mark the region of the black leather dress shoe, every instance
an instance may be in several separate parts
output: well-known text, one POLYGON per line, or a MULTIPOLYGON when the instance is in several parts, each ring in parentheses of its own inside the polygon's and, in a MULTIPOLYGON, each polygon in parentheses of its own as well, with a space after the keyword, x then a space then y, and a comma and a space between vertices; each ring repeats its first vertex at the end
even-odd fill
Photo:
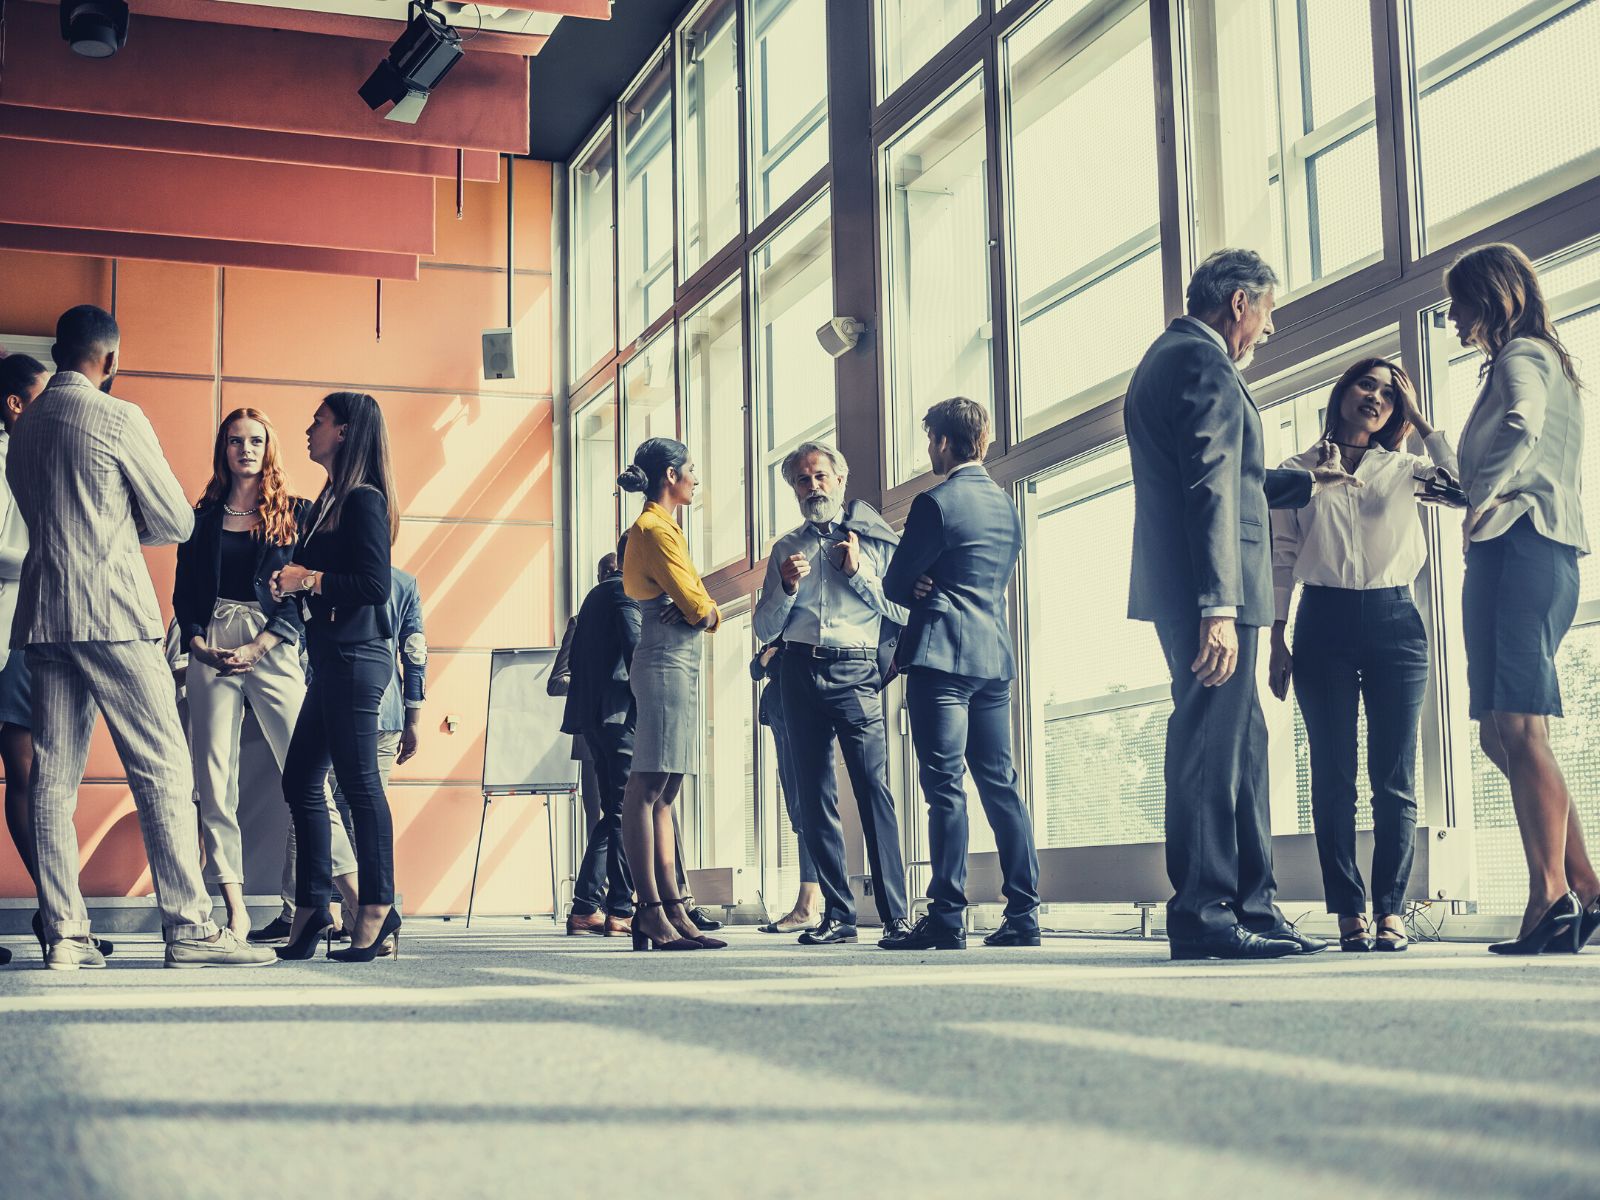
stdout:
POLYGON ((1173 960, 1226 959, 1248 960, 1271 959, 1297 955, 1303 952, 1296 942, 1255 934, 1240 926, 1235 926, 1225 932, 1194 940, 1174 940, 1170 942, 1170 955, 1173 960))
POLYGON ((883 927, 883 931, 878 943, 881 948, 886 948, 889 942, 909 935, 913 929, 908 919, 896 918, 888 921, 883 927))
POLYGON ((1292 925, 1286 923, 1270 930, 1258 931, 1258 936, 1274 940, 1295 942, 1301 954, 1313 954, 1327 949, 1329 943, 1322 939, 1301 933, 1292 925))
POLYGON ((825 918, 816 929, 806 931, 799 936, 798 943, 804 945, 832 945, 857 943, 858 939, 858 931, 855 925, 838 922, 830 918, 825 918))
POLYGON ((697 906, 688 910, 689 920, 702 932, 709 932, 721 929, 724 923, 712 917, 706 909, 697 906))
POLYGON ((288 940, 292 929, 292 923, 280 916, 259 929, 252 929, 247 935, 246 940, 250 943, 268 943, 288 940))
POLYGON ((896 936, 883 938, 878 945, 887 950, 966 950, 966 933, 962 927, 950 928, 944 925, 933 923, 930 918, 924 917, 910 930, 896 936))
POLYGON ((1040 934, 1036 918, 1031 916, 1026 918, 1016 918, 1008 916, 1003 920, 1002 925, 983 938, 985 945, 993 947, 1016 947, 1029 946, 1036 947, 1040 945, 1040 934))

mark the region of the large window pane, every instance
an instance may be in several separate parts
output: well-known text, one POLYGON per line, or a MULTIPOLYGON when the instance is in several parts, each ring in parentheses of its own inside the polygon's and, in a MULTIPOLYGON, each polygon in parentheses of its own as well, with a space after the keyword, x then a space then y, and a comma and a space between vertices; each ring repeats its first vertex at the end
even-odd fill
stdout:
POLYGON ((682 117, 680 127, 682 276, 687 279, 739 232, 739 97, 737 71, 736 8, 735 0, 714 0, 679 36, 682 117))
POLYGON ((648 438, 661 437, 676 439, 679 435, 676 410, 674 330, 670 327, 659 334, 624 365, 621 372, 623 400, 623 455, 629 461, 639 445, 648 438))
POLYGON ((1600 47, 1600 0, 1545 0, 1519 5, 1507 0, 1411 0, 1412 37, 1420 190, 1428 249, 1447 245, 1506 215, 1585 180, 1595 173, 1594 156, 1600 149, 1600 74, 1595 71, 1596 47, 1600 47))
MULTIPOLYGON (((1598 555, 1580 557, 1580 603, 1576 620, 1556 657, 1565 717, 1550 722, 1554 750, 1580 817, 1592 841, 1600 825, 1600 563, 1598 555)), ((1519 916, 1527 899, 1527 871, 1506 782, 1482 753, 1474 725, 1466 719, 1464 700, 1452 714, 1452 737, 1459 753, 1470 753, 1471 806, 1475 836, 1478 905, 1480 912, 1519 916)), ((1600 361, 1600 247, 1541 269, 1541 282, 1564 344, 1576 361, 1586 386, 1595 388, 1600 361)), ((1480 390, 1480 355, 1462 349, 1441 316, 1431 330, 1430 357, 1439 366, 1431 376, 1436 393, 1432 399, 1442 427, 1460 430, 1480 390)), ((1463 569, 1461 554, 1448 549, 1459 545, 1459 517, 1453 513, 1444 520, 1440 578, 1452 624, 1458 629, 1463 569)), ((1589 482, 1600 478, 1600 440, 1590 429, 1582 463, 1584 516, 1592 541, 1600 527, 1600 489, 1589 482)), ((1464 656, 1459 635, 1451 637, 1455 676, 1464 691, 1464 656)))
POLYGON ((884 147, 881 200, 889 342, 890 482, 899 484, 929 469, 920 418, 931 402, 963 394, 991 407, 989 233, 983 81, 975 75, 884 147))
POLYGON ((750 96, 750 221, 755 225, 768 216, 826 163, 828 157, 825 5, 817 0, 752 0, 750 12, 750 60, 747 68, 750 96))
POLYGON ((667 309, 673 297, 672 100, 671 59, 664 55, 621 104, 622 219, 621 260, 622 300, 622 342, 631 341, 667 309))
POLYGON ((883 99, 943 49, 957 33, 980 15, 981 0, 876 0, 875 25, 878 99, 883 99))
POLYGON ((613 550, 619 535, 617 505, 617 406, 615 389, 608 388, 573 415, 574 564, 573 573, 575 598, 583 595, 594 580, 596 564, 604 554, 613 550))
POLYGON ((1369 0, 1185 0, 1186 79, 1189 95, 1194 233, 1197 257, 1227 245, 1256 249, 1277 268, 1285 284, 1279 296, 1381 259, 1383 249, 1369 0))
POLYGON ((753 392, 756 404, 758 552, 763 555, 778 533, 798 523, 791 493, 778 472, 787 451, 805 440, 832 440, 835 429, 835 378, 833 361, 816 340, 815 331, 832 317, 831 224, 829 197, 825 191, 751 256, 754 293, 753 392))
POLYGON ((572 221, 571 266, 572 292, 572 371, 575 379, 583 377, 596 363, 609 356, 615 345, 615 256, 613 236, 614 216, 614 158, 609 130, 574 161, 569 174, 572 221))
POLYGON ((1133 522, 1132 471, 1124 442, 1026 486, 1023 509, 1027 617, 1026 670, 1030 686, 1030 742, 1036 835, 1039 847, 1062 847, 1162 840, 1164 800, 1163 763, 1166 724, 1171 706, 1166 666, 1152 625, 1126 619, 1133 522), (1070 597, 1071 618, 1061 619, 1065 597, 1070 597))
POLYGON ((699 469, 700 482, 689 524, 689 539, 696 566, 706 574, 746 556, 746 509, 745 466, 746 432, 743 353, 743 329, 740 280, 737 276, 682 321, 683 386, 686 442, 699 469))
POLYGON ((753 649, 750 610, 730 615, 726 611, 720 628, 702 638, 702 741, 698 775, 684 778, 684 792, 693 819, 684 830, 691 860, 702 867, 739 868, 753 880, 759 868, 755 744, 755 690, 747 668, 753 649))
POLYGON ((1010 134, 1008 153, 1013 242, 1011 256, 1020 428, 1023 437, 1041 431, 1120 393, 1127 375, 1163 325, 1154 87, 1146 4, 1085 5, 1082 0, 1056 0, 1034 13, 1007 36, 1004 47, 1010 134))

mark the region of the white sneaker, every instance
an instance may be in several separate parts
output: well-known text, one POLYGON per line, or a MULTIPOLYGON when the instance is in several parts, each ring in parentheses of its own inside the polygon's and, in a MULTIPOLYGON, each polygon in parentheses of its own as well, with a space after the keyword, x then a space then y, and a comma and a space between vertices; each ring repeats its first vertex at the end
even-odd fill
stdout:
POLYGON ((48 970, 63 971, 104 968, 106 964, 105 958, 91 940, 85 938, 67 937, 50 944, 45 955, 45 964, 48 970))
POLYGON ((274 947, 263 945, 252 945, 240 939, 228 929, 222 928, 214 941, 195 939, 179 939, 167 943, 165 954, 165 967, 177 969, 194 969, 208 967, 256 967, 269 965, 278 961, 274 947))

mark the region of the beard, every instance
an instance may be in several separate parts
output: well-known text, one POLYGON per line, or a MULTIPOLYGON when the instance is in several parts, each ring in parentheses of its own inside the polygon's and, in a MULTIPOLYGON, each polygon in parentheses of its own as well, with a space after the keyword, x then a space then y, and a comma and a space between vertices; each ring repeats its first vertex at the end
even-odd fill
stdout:
POLYGON ((817 493, 801 501, 801 509, 806 520, 811 523, 821 525, 829 524, 838 518, 843 506, 842 497, 825 493, 817 493))

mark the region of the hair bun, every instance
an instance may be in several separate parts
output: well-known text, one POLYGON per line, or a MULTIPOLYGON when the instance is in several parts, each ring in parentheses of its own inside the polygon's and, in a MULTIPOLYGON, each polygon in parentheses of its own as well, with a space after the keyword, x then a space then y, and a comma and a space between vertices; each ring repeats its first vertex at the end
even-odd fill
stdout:
POLYGON ((648 481, 645 471, 636 464, 630 464, 617 476, 617 483, 625 492, 643 493, 646 489, 648 481))

